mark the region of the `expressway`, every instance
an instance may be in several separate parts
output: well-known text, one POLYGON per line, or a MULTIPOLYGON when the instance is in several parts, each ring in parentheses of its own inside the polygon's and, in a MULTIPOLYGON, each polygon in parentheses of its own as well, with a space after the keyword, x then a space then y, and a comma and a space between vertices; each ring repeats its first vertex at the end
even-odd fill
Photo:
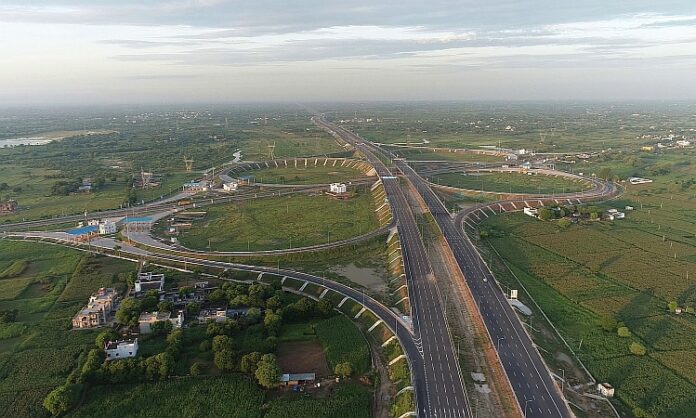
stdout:
POLYGON ((354 134, 326 121, 316 116, 313 121, 319 126, 340 137, 360 151, 375 168, 383 184, 392 209, 399 233, 412 312, 414 340, 419 349, 417 361, 411 360, 412 373, 416 397, 418 416, 423 417, 468 417, 473 416, 470 403, 463 382, 463 378, 450 336, 439 291, 412 211, 401 189, 398 181, 382 161, 373 154, 373 149, 354 134))

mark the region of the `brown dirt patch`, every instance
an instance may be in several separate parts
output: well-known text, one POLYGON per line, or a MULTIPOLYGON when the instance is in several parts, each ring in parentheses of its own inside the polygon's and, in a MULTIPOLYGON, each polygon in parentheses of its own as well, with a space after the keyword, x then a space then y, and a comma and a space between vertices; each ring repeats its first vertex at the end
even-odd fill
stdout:
POLYGON ((329 376, 330 372, 322 346, 318 341, 304 341, 302 342, 289 342, 280 344, 277 350, 277 356, 279 365, 283 373, 316 373, 318 378, 329 376))

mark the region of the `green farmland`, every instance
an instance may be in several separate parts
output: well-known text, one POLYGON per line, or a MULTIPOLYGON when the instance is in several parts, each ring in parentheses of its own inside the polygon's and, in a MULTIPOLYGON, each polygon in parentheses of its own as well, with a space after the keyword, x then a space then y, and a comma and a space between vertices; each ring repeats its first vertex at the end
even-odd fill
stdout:
POLYGON ((210 240, 210 248, 215 251, 271 250, 313 245, 350 238, 370 231, 378 227, 374 211, 372 197, 367 193, 360 193, 348 200, 336 200, 328 196, 320 195, 297 195, 259 199, 245 202, 213 206, 209 207, 206 218, 192 222, 194 227, 183 231, 179 238, 180 244, 193 249, 207 249, 210 240))
POLYGON ((489 192, 508 193, 545 194, 578 192, 589 189, 586 184, 565 178, 548 176, 535 174, 529 175, 518 173, 446 173, 427 178, 432 183, 464 189, 481 190, 489 192))
POLYGON ((296 184, 300 185, 315 184, 325 184, 337 182, 341 182, 346 183, 354 179, 359 179, 367 176, 357 169, 347 167, 331 166, 331 161, 325 166, 322 165, 314 166, 311 159, 311 164, 306 167, 298 162, 298 168, 290 165, 288 167, 270 168, 246 171, 241 175, 253 177, 255 182, 259 183, 280 184, 296 184))
MULTIPOLYGON (((693 365, 696 360, 696 317, 693 313, 696 306, 696 198, 689 186, 691 172, 688 165, 675 165, 669 174, 655 177, 655 183, 641 186, 630 186, 621 200, 607 203, 606 207, 622 208, 627 204, 635 207, 624 220, 613 222, 589 222, 564 228, 553 222, 543 222, 518 214, 491 217, 481 226, 490 235, 483 245, 484 252, 494 248, 560 331, 598 380, 615 385, 622 408, 634 414, 655 417, 688 417, 696 415, 696 376, 693 365), (634 342, 646 347, 646 355, 634 355, 628 348, 634 342), (676 306, 684 312, 680 315, 673 312, 676 306)), ((507 286, 519 287, 517 281, 496 257, 493 264, 497 275, 507 286)))

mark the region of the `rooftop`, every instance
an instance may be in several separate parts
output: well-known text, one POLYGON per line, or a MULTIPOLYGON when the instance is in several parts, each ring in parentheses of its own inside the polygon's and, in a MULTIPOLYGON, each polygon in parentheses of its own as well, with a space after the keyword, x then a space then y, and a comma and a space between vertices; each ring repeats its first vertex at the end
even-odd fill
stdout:
POLYGON ((282 382, 294 381, 298 381, 315 380, 316 376, 315 373, 295 373, 293 374, 282 374, 280 380, 282 382))
POLYGON ((98 226, 84 226, 86 227, 77 228, 70 230, 66 231, 69 235, 78 236, 87 234, 92 232, 96 232, 98 228, 96 227, 98 226))

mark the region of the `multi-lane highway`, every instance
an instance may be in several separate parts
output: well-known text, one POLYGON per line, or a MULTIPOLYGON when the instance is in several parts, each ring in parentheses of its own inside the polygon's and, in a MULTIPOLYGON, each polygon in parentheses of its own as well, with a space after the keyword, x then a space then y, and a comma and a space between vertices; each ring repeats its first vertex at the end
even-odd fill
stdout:
POLYGON ((419 357, 411 362, 418 411, 419 417, 468 417, 472 415, 458 360, 453 347, 443 309, 443 305, 433 273, 414 217, 408 202, 399 185, 398 181, 381 160, 374 155, 371 146, 352 133, 326 121, 319 117, 314 117, 314 123, 337 135, 360 151, 376 169, 378 175, 382 181, 391 204, 401 241, 401 246, 412 312, 414 339, 419 348, 419 357))

